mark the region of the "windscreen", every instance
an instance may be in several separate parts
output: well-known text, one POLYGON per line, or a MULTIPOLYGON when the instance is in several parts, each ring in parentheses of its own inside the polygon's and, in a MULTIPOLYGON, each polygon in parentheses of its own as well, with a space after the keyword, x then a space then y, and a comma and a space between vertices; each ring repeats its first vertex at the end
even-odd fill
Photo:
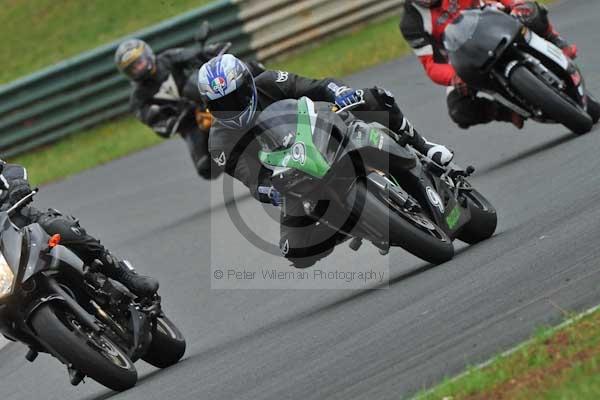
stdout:
POLYGON ((451 52, 457 51, 459 49, 468 41, 473 37, 481 18, 481 12, 478 10, 467 10, 462 13, 455 21, 446 28, 444 36, 444 45, 447 50, 451 52))
POLYGON ((17 273, 21 257, 22 243, 23 238, 22 234, 10 221, 10 220, 5 213, 0 213, 1 242, 0 250, 1 250, 4 257, 8 264, 15 274, 17 273))
POLYGON ((298 117, 298 106, 296 100, 284 100, 273 104, 266 109, 259 115, 256 125, 258 130, 257 135, 257 139, 260 144, 263 151, 270 152, 286 149, 290 147, 294 144, 297 129, 298 117))
MULTIPOLYGON (((280 101, 266 108, 257 119, 257 137, 263 151, 270 152, 288 149, 294 145, 299 129, 299 103, 306 101, 310 125, 311 137, 315 147, 327 160, 331 162, 332 132, 336 126, 338 131, 345 131, 346 127, 343 122, 331 109, 331 103, 313 102, 308 99, 304 98, 300 100, 286 100, 280 101)), ((335 144, 339 145, 338 141, 334 140, 335 144)))

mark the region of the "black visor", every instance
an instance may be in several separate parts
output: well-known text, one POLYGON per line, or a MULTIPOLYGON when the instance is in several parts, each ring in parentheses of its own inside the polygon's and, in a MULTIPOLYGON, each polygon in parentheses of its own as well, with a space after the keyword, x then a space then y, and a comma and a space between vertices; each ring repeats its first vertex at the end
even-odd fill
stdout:
POLYGON ((152 59, 149 57, 141 56, 127 67, 124 72, 131 78, 134 80, 140 80, 146 77, 151 71, 153 67, 152 59))

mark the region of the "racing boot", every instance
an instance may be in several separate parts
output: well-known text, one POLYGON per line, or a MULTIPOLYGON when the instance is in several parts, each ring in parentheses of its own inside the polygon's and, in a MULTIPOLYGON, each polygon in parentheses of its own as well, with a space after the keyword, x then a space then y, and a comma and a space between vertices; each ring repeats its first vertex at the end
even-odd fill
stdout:
POLYGON ((425 155, 439 165, 446 166, 454 159, 454 153, 445 146, 428 141, 417 132, 409 121, 405 117, 400 129, 400 133, 406 144, 410 144, 417 151, 425 155))
POLYGON ((107 262, 110 257, 111 261, 104 264, 103 272, 110 278, 114 279, 122 284, 134 294, 139 297, 148 298, 153 296, 158 291, 159 283, 156 279, 146 276, 138 275, 128 261, 120 261, 114 262, 111 256, 107 256, 107 262))

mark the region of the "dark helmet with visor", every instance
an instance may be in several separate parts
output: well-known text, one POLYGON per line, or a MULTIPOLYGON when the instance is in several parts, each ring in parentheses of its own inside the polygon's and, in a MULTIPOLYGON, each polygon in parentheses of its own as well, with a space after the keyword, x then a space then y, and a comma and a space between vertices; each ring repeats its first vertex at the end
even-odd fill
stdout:
POLYGON ((213 58, 202 66, 198 73, 198 88, 201 95, 206 99, 208 107, 213 116, 223 124, 235 128, 245 128, 251 125, 255 117, 257 106, 257 92, 254 79, 247 65, 231 54, 226 54, 213 58))
POLYGON ((148 78, 154 73, 156 64, 156 58, 154 53, 148 44, 141 40, 137 39, 128 39, 120 44, 117 49, 115 55, 115 62, 119 70, 133 80, 140 81, 148 78))

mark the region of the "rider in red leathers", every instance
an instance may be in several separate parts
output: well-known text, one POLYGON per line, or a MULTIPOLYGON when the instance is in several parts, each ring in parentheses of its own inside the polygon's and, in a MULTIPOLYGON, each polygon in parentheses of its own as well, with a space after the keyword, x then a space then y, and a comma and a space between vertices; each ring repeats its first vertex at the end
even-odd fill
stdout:
POLYGON ((560 36, 548 19, 548 10, 534 1, 514 0, 485 1, 479 0, 406 0, 404 13, 400 26, 401 32, 419 58, 427 74, 433 82, 448 87, 447 103, 451 119, 463 129, 479 124, 483 124, 495 121, 503 121, 510 122, 520 129, 523 127, 523 118, 495 101, 480 97, 463 82, 449 63, 446 51, 443 44, 443 35, 446 28, 465 9, 478 8, 487 4, 505 11, 518 18, 527 26, 542 37, 558 46, 569 57, 573 59, 577 56, 577 46, 570 44, 560 36))

